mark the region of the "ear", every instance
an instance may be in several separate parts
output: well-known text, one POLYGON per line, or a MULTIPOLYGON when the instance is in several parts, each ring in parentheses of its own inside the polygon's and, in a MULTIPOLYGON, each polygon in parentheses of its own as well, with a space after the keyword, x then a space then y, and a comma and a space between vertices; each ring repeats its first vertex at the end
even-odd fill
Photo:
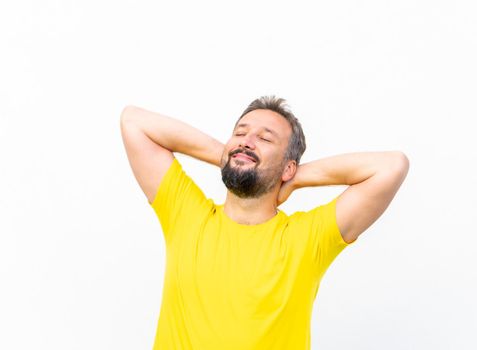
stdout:
POLYGON ((286 182, 293 178, 295 175, 297 169, 296 162, 295 160, 288 160, 286 166, 284 169, 282 175, 282 181, 286 182))

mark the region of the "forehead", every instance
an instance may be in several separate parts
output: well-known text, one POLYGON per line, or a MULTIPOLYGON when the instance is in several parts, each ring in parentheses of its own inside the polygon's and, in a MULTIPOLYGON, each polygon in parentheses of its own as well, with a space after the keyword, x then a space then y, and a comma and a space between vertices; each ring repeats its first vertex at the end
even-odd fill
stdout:
POLYGON ((242 127, 248 128, 261 129, 271 132, 275 134, 279 137, 288 138, 291 134, 291 127, 288 121, 282 116, 276 112, 269 110, 261 109, 257 109, 246 114, 237 122, 235 128, 242 127))

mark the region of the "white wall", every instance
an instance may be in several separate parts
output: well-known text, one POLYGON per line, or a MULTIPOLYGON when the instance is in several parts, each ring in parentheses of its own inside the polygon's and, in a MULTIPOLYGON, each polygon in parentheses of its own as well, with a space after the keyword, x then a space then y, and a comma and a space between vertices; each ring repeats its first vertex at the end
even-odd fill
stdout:
MULTIPOLYGON (((476 349, 477 310, 476 235, 475 230, 477 150, 475 136, 477 80, 476 4, 471 1, 342 1, 338 2, 272 1, 242 1, 231 4, 223 1, 4 1, 0 6, 0 292, 0 349, 27 349, 152 349, 161 300, 165 253, 160 224, 135 181, 124 150, 119 129, 119 114, 125 105, 134 104, 184 120, 225 142, 237 117, 253 99, 267 93, 285 97, 305 128, 308 146, 303 162, 330 155, 358 151, 401 150, 409 157, 411 166, 406 180, 384 215, 361 236, 358 243, 342 252, 325 275, 315 305, 312 327, 312 348, 323 350, 352 349, 357 350, 476 349)), ((185 169, 212 199, 223 203, 225 192, 218 169, 179 154, 185 169)), ((344 185, 297 190, 281 208, 287 212, 315 207, 345 190, 344 185)))

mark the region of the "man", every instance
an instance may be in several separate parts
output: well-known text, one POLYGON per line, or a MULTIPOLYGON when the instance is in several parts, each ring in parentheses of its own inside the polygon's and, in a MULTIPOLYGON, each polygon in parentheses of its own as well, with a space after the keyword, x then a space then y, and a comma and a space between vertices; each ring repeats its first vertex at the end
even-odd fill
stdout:
POLYGON ((313 304, 322 277, 336 256, 372 224, 386 209, 406 176, 409 166, 408 158, 401 151, 351 153, 324 158, 300 165, 300 159, 305 149, 305 140, 301 126, 282 98, 263 96, 250 104, 237 121, 231 137, 225 145, 200 131, 176 119, 133 106, 127 106, 121 114, 121 131, 128 158, 135 177, 161 223, 166 245, 166 270, 161 308, 153 350, 299 350, 310 349, 310 324, 313 304), (218 205, 208 198, 183 170, 172 152, 179 152, 220 167, 227 194, 224 204, 218 205), (340 185, 349 185, 345 191, 331 201, 306 212, 296 212, 289 216, 277 208, 296 189, 309 186, 340 185))

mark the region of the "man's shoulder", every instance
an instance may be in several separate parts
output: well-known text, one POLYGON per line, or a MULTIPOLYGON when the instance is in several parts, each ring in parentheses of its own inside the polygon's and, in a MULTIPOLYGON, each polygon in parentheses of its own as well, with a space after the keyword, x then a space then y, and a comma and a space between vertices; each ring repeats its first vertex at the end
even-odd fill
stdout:
POLYGON ((307 209, 297 210, 288 215, 287 216, 289 221, 292 222, 303 222, 309 220, 311 220, 317 217, 322 217, 326 215, 327 210, 331 204, 331 202, 326 202, 317 205, 309 209, 307 209))
POLYGON ((202 205, 213 206, 214 204, 213 200, 206 197, 204 193, 193 178, 188 173, 184 168, 181 161, 178 158, 174 157, 173 161, 169 167, 160 184, 157 190, 155 199, 151 205, 154 207, 161 207, 170 206, 174 203, 190 202, 190 205, 202 205))

